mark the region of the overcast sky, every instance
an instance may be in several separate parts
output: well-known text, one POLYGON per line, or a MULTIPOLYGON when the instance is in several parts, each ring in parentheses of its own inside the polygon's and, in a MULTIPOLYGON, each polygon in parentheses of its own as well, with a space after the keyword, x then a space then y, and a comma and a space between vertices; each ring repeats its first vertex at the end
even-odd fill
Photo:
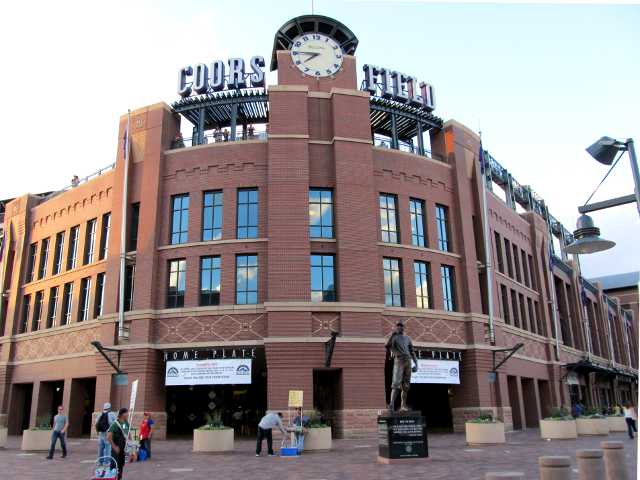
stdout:
MULTIPOLYGON (((475 130, 482 129, 484 147, 523 184, 530 184, 547 203, 553 215, 573 231, 579 204, 583 203, 608 169, 591 159, 583 149, 601 136, 634 137, 640 144, 640 81, 640 6, 568 5, 442 4, 418 2, 315 0, 315 12, 336 18, 346 24, 359 38, 358 64, 373 63, 411 74, 436 86, 437 114, 444 119, 455 119, 475 130)), ((310 12, 311 1, 114 1, 104 2, 4 2, 0 19, 0 94, 2 98, 1 130, 4 134, 0 180, 0 198, 57 189, 68 184, 73 174, 84 176, 115 161, 118 117, 126 111, 160 101, 176 101, 177 70, 182 66, 235 56, 247 59, 256 54, 269 59, 276 29, 289 19, 310 12)), ((640 269, 640 220, 634 205, 593 213, 603 236, 619 243, 614 250, 581 258, 583 274, 591 277, 640 269)), ((634 192, 627 155, 592 200, 596 201, 634 192)))

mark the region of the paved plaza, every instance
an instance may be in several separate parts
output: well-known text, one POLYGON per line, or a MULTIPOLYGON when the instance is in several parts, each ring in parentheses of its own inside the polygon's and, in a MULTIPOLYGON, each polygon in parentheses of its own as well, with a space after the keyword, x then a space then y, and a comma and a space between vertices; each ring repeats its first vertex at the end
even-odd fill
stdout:
MULTIPOLYGON (((254 442, 247 440, 237 442, 234 454, 195 454, 191 452, 191 440, 156 441, 153 446, 154 460, 129 465, 125 470, 125 479, 181 480, 222 478, 315 480, 380 479, 449 479, 482 480, 487 471, 525 471, 527 479, 537 480, 537 457, 543 455, 569 455, 574 463, 573 477, 578 478, 575 468, 575 450, 586 448, 598 448, 602 440, 619 440, 624 442, 628 468, 635 478, 637 459, 637 443, 621 433, 611 434, 607 437, 581 437, 576 440, 548 442, 540 439, 538 430, 507 433, 507 445, 468 448, 462 434, 434 434, 430 436, 430 459, 399 466, 385 466, 376 463, 376 438, 334 441, 334 450, 330 452, 307 453, 297 458, 266 457, 256 458, 253 451, 254 442)), ((44 453, 25 453, 19 450, 20 437, 9 437, 8 449, 0 450, 0 479, 41 480, 83 480, 91 478, 91 465, 98 442, 86 439, 70 439, 68 459, 61 459, 58 452, 54 460, 46 461, 44 453)))

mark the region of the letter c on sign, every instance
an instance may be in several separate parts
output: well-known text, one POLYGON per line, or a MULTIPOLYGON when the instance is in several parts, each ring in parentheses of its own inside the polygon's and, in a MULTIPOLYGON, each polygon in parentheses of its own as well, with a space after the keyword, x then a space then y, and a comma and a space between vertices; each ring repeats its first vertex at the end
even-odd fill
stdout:
POLYGON ((192 75, 193 71, 192 67, 188 66, 181 69, 179 73, 179 77, 178 94, 183 97, 188 97, 191 93, 191 86, 187 86, 187 79, 192 75))

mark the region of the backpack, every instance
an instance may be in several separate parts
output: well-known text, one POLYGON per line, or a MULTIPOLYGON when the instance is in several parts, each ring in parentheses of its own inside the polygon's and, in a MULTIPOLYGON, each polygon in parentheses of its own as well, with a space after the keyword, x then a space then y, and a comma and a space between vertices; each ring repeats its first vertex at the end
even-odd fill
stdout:
POLYGON ((96 428, 97 432, 102 433, 107 432, 110 426, 108 416, 108 412, 103 412, 98 419, 96 423, 96 428))

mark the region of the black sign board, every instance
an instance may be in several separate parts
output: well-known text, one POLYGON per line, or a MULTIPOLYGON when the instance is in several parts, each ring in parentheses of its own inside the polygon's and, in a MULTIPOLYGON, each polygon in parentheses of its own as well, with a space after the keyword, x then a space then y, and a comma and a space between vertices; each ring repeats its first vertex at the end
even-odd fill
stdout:
POLYGON ((428 457, 428 447, 426 425, 425 418, 418 412, 409 412, 407 413, 378 416, 379 457, 389 459, 420 458, 424 458, 428 457))

